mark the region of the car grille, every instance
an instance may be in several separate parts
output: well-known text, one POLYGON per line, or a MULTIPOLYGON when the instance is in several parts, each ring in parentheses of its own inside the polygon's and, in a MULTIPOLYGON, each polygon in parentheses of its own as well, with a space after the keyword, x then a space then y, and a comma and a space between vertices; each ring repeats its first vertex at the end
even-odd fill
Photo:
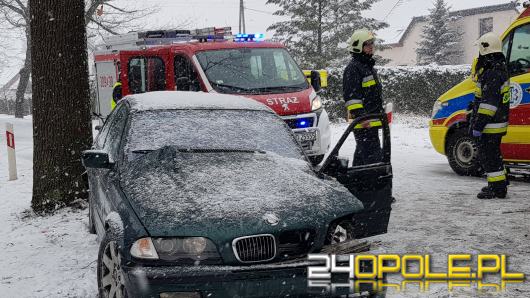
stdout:
POLYGON ((255 236, 251 236, 238 238, 233 241, 233 249, 237 259, 241 262, 245 263, 264 262, 269 261, 275 258, 276 254, 276 243, 275 239, 273 235, 257 235, 255 236))

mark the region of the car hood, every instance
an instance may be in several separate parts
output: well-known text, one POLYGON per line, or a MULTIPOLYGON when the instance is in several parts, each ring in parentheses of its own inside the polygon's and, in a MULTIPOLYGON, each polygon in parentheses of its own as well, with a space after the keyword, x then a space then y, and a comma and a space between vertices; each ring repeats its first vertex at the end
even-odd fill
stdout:
POLYGON ((362 203, 337 181, 317 177, 305 161, 281 157, 272 153, 236 152, 181 152, 171 147, 165 147, 133 161, 122 173, 121 184, 133 208, 151 236, 200 236, 223 240, 235 237, 292 229, 315 227, 321 227, 336 219, 362 210, 362 203))

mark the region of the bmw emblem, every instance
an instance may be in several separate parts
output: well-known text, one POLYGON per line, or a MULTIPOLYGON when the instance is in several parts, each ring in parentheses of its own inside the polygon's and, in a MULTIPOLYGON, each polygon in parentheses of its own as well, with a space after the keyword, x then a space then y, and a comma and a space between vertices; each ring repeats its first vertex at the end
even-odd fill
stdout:
POLYGON ((268 213, 263 216, 263 220, 269 224, 269 225, 274 226, 278 225, 278 224, 280 220, 275 214, 271 213, 268 213))

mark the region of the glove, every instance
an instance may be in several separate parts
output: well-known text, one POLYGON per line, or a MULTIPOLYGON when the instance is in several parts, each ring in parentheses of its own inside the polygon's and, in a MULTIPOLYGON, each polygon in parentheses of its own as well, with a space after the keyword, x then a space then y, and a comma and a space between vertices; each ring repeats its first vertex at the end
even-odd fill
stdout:
POLYGON ((472 133, 473 137, 481 137, 482 133, 482 132, 475 130, 473 130, 472 133))

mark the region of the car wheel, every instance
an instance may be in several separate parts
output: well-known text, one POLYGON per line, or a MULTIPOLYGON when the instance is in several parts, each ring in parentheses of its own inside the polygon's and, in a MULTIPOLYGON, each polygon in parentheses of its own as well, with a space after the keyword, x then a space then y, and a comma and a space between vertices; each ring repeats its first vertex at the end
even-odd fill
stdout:
POLYGON ((90 197, 89 199, 89 205, 88 210, 89 208, 88 219, 88 230, 90 234, 96 234, 95 223, 94 224, 92 205, 90 197))
POLYGON ((97 264, 97 274, 99 294, 99 298, 121 298, 128 297, 124 282, 123 272, 121 268, 121 255, 118 249, 118 245, 110 233, 106 233, 100 245, 97 264))
POLYGON ((467 134, 466 129, 459 129, 449 136, 447 146, 447 157, 450 165, 454 172, 463 176, 481 176, 483 172, 478 159, 478 146, 475 140, 467 134))
POLYGON ((310 155, 309 160, 313 166, 315 166, 321 163, 324 159, 325 155, 318 155, 316 156, 311 156, 310 155))

